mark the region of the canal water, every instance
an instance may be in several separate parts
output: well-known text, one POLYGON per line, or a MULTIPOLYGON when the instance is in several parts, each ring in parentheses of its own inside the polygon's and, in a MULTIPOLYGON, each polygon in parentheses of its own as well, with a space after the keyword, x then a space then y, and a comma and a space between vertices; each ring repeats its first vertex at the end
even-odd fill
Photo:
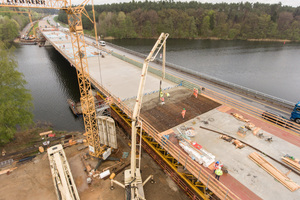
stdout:
POLYGON ((16 59, 19 65, 19 71, 23 73, 27 83, 26 88, 30 90, 33 97, 34 110, 33 112, 35 121, 46 122, 53 125, 54 130, 73 131, 83 131, 84 127, 82 117, 75 117, 69 107, 67 103, 68 98, 74 99, 76 102, 79 101, 80 97, 78 86, 76 71, 53 47, 46 47, 40 48, 36 45, 25 45, 18 47, 15 51, 16 59))
MULTIPOLYGON (((284 44, 279 42, 257 42, 239 41, 189 40, 167 39, 167 53, 166 60, 171 63, 179 65, 193 70, 208 75, 255 90, 296 103, 300 100, 300 81, 299 77, 300 71, 300 43, 288 43, 284 44)), ((110 42, 123 47, 148 55, 156 40, 144 39, 134 39, 126 40, 111 40, 110 42)))
MULTIPOLYGON (((300 86, 299 76, 300 72, 300 43, 291 43, 261 42, 231 41, 187 40, 175 40, 169 39, 167 42, 167 61, 212 76, 280 98, 293 102, 300 101, 300 94, 299 90, 300 86)), ((19 70, 24 74, 25 78, 28 83, 26 87, 31 91, 33 98, 35 121, 48 122, 52 124, 55 130, 78 131, 83 131, 84 129, 82 117, 75 117, 69 108, 66 99, 71 98, 78 102, 80 97, 77 81, 76 71, 70 65, 53 47, 46 47, 40 48, 37 46, 24 45, 17 48, 15 52, 16 58, 19 64, 19 70)), ((156 40, 128 39, 124 40, 114 40, 109 42, 146 54, 148 54, 156 40)))

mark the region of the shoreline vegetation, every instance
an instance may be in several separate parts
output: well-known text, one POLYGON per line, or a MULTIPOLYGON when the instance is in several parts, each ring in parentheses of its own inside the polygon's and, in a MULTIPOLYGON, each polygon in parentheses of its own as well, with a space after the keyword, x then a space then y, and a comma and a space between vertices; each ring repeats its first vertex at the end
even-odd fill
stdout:
MULTIPOLYGON (((278 42, 282 43, 286 42, 287 43, 296 42, 300 42, 300 41, 295 41, 284 39, 272 39, 264 38, 252 39, 248 38, 250 39, 246 39, 243 41, 260 42, 278 42)), ((225 39, 214 37, 203 38, 199 37, 200 38, 171 38, 174 39, 178 39, 195 40, 226 40, 230 41, 237 40, 242 40, 240 39, 225 39)), ((107 40, 114 40, 119 39, 109 36, 102 39, 107 40)), ((151 37, 153 38, 129 38, 132 39, 158 39, 155 37, 151 37)), ((94 37, 94 35, 91 36, 94 37)))
MULTIPOLYGON (((161 32, 166 32, 170 34, 169 38, 180 39, 242 40, 255 41, 266 41, 283 42, 300 41, 300 7, 283 6, 281 3, 275 4, 253 3, 246 2, 236 3, 220 3, 216 4, 208 3, 202 3, 194 1, 189 2, 161 1, 132 1, 128 3, 117 3, 101 5, 95 5, 95 10, 97 33, 102 38, 113 38, 120 39, 141 38, 146 39, 157 38, 161 32)), ((93 32, 94 26, 87 17, 83 16, 82 20, 84 29, 89 32, 93 32)), ((65 12, 59 11, 58 20, 67 24, 67 16, 65 12)), ((92 15, 92 7, 87 4, 86 9, 91 17, 92 15)))

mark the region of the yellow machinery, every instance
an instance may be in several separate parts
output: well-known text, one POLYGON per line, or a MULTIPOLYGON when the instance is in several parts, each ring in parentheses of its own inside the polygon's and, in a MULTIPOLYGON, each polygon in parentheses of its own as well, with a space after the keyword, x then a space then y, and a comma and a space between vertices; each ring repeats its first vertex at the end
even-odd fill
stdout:
POLYGON ((85 133, 89 147, 89 151, 90 155, 96 157, 101 158, 102 154, 104 150, 100 145, 100 139, 98 133, 98 127, 97 125, 94 98, 91 91, 91 87, 90 78, 86 53, 86 47, 84 37, 82 22, 82 14, 86 15, 89 18, 87 11, 85 10, 85 6, 90 0, 84 0, 81 4, 76 7, 72 7, 71 0, 37 0, 33 1, 25 0, 0 0, 0 7, 15 7, 30 8, 53 9, 62 9, 67 13, 68 17, 68 22, 71 39, 73 50, 75 66, 77 70, 77 75, 81 98, 81 103, 85 128, 86 133, 85 133))
MULTIPOLYGON (((114 189, 113 184, 114 183, 124 188, 126 192, 126 199, 130 200, 145 199, 143 187, 150 179, 153 179, 153 175, 151 175, 146 179, 143 183, 140 170, 141 150, 140 148, 139 152, 139 157, 138 155, 139 163, 138 168, 136 162, 137 157, 136 152, 136 143, 137 129, 139 126, 141 131, 142 127, 140 120, 139 122, 139 117, 142 104, 142 99, 144 91, 146 79, 149 63, 154 60, 163 46, 163 60, 165 60, 166 42, 169 35, 168 33, 161 33, 161 34, 157 41, 150 52, 148 56, 145 60, 143 65, 142 72, 137 97, 132 116, 131 150, 131 168, 125 171, 124 175, 125 181, 125 185, 111 178, 111 189, 114 189)), ((164 66, 165 61, 163 61, 163 73, 162 78, 164 78, 165 67, 164 66)), ((139 145, 141 149, 141 139, 139 145)), ((140 134, 140 139, 142 137, 140 134)))

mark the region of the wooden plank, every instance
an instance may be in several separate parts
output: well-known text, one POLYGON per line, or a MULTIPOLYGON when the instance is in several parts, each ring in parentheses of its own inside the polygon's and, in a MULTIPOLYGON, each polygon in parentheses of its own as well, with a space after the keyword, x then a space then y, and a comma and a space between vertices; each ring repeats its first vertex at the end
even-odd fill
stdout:
POLYGON ((294 168, 300 171, 300 164, 295 161, 288 158, 282 157, 282 160, 289 165, 294 168))
POLYGON ((52 131, 46 131, 48 132, 43 132, 38 135, 42 136, 47 135, 52 133, 52 131))
POLYGON ((265 159, 257 153, 255 152, 254 152, 249 155, 249 157, 250 159, 260 166, 272 176, 291 191, 296 191, 298 188, 299 190, 299 185, 298 185, 294 182, 282 172, 275 167, 265 159))
POLYGON ((0 175, 9 173, 16 169, 17 167, 13 168, 12 168, 0 171, 0 175))
POLYGON ((284 182, 277 178, 276 176, 269 172, 269 171, 259 164, 260 163, 255 160, 256 159, 251 158, 250 159, 260 166, 266 171, 274 178, 282 184, 289 189, 290 189, 288 185, 284 182))

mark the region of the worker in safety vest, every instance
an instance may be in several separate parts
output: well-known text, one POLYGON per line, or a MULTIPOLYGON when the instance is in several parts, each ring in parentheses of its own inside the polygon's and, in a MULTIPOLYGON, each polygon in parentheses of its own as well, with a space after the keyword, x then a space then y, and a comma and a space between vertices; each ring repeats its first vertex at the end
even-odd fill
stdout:
POLYGON ((198 90, 199 89, 195 88, 192 90, 194 91, 193 95, 194 95, 196 99, 198 95, 198 90))
POLYGON ((183 118, 185 117, 185 116, 186 111, 184 107, 181 113, 183 118))
POLYGON ((162 91, 160 91, 160 96, 161 104, 164 104, 164 95, 162 91))
POLYGON ((163 96, 163 92, 161 90, 160 92, 160 98, 164 97, 163 96))
POLYGON ((221 167, 219 167, 219 168, 215 170, 215 174, 217 175, 215 177, 218 181, 220 177, 221 176, 223 175, 223 170, 222 172, 221 167))
POLYGON ((219 163, 221 162, 217 161, 216 161, 214 165, 214 172, 220 167, 224 166, 223 165, 219 163))
POLYGON ((166 93, 167 98, 171 97, 170 96, 170 94, 168 93, 166 93))
POLYGON ((161 98, 161 103, 162 105, 165 104, 163 95, 161 98))

